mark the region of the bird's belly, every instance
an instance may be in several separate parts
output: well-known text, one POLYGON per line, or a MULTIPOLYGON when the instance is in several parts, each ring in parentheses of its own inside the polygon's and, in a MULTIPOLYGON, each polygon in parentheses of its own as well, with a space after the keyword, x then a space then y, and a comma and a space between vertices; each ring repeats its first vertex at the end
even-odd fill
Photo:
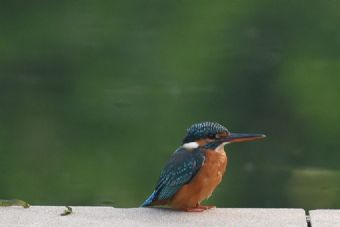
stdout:
POLYGON ((194 207, 198 204, 203 200, 209 198, 214 190, 221 181, 225 171, 227 163, 227 158, 224 150, 220 152, 212 151, 207 151, 206 154, 204 164, 194 178, 187 184, 182 187, 174 196, 170 201, 170 205, 175 208, 180 209, 191 207, 194 207))

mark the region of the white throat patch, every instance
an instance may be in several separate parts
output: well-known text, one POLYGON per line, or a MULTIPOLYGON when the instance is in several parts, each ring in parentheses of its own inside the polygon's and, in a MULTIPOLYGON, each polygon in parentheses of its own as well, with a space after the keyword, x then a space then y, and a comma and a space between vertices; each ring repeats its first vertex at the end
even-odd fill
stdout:
POLYGON ((199 147, 199 144, 196 142, 188 142, 190 143, 186 143, 182 145, 183 148, 191 150, 191 149, 195 149, 199 147))
POLYGON ((225 142, 223 143, 216 148, 215 150, 218 151, 222 149, 223 150, 225 145, 231 143, 229 142, 225 142))

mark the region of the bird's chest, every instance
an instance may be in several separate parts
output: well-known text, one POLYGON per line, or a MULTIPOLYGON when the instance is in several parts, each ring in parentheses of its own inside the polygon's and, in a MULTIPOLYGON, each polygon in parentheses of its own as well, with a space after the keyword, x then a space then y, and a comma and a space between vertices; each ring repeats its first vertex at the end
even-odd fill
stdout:
POLYGON ((205 199, 211 196, 212 193, 217 186, 221 181, 225 171, 227 163, 227 157, 223 149, 217 151, 206 151, 204 163, 194 178, 187 184, 182 187, 175 195, 172 199, 171 203, 173 207, 178 208, 193 207, 195 206, 205 199))
POLYGON ((198 202, 199 202, 210 197, 212 193, 215 189, 220 183, 225 172, 227 163, 227 157, 223 149, 219 151, 214 151, 212 150, 206 151, 204 164, 191 183, 191 185, 195 190, 197 194, 198 198, 198 202))
POLYGON ((206 187, 215 189, 215 188, 221 181, 226 169, 227 161, 227 157, 224 151, 224 150, 219 151, 215 151, 209 150, 210 151, 206 151, 205 160, 200 172, 202 183, 206 187))

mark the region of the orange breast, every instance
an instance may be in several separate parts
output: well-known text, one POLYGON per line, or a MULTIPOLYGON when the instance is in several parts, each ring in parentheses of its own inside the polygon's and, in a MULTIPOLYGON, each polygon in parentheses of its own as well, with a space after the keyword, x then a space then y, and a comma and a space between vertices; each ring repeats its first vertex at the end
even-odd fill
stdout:
POLYGON ((221 181, 226 169, 227 161, 227 157, 223 148, 218 151, 208 151, 206 152, 204 164, 194 178, 187 184, 182 187, 174 196, 170 201, 171 206, 176 209, 181 209, 194 207, 202 201, 210 197, 212 193, 221 181))

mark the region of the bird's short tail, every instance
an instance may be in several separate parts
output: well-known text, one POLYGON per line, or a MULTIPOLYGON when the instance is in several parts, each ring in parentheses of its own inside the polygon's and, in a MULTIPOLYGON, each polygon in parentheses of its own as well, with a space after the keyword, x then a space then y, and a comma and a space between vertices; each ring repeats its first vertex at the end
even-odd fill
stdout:
POLYGON ((144 207, 151 206, 155 199, 156 199, 157 193, 155 190, 144 202, 141 206, 142 207, 144 207))

